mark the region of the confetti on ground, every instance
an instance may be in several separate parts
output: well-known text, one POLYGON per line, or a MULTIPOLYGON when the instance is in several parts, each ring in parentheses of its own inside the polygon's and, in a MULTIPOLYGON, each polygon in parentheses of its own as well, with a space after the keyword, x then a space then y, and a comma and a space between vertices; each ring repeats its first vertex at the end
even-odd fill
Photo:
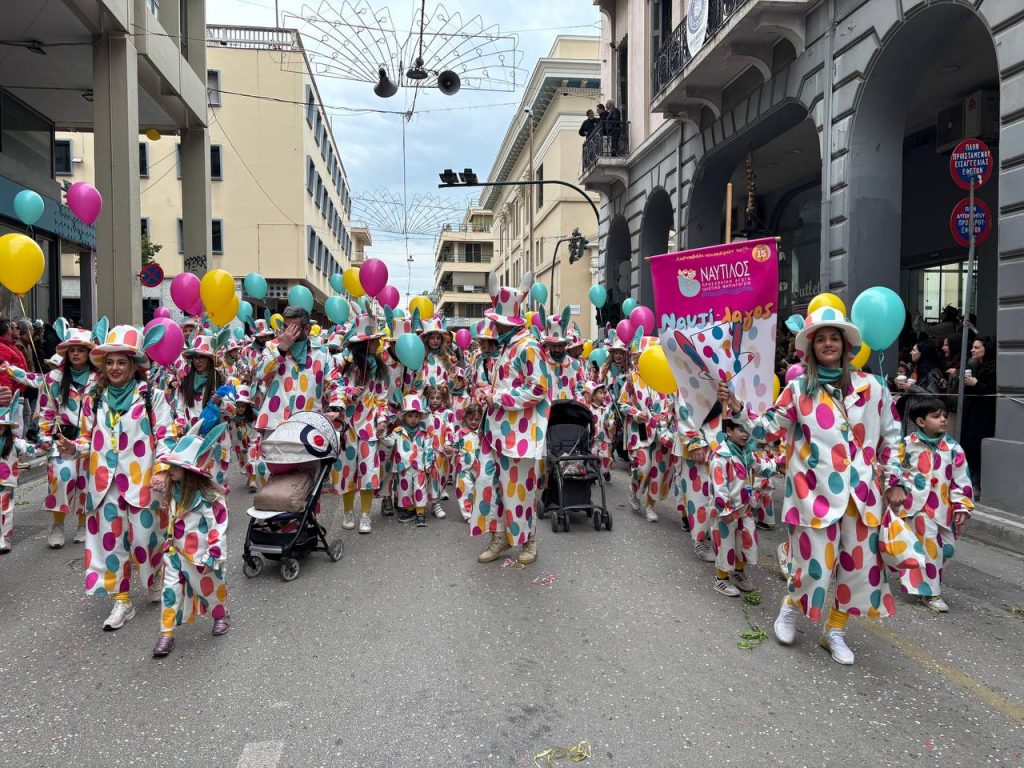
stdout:
POLYGON ((557 576, 552 573, 544 573, 543 575, 534 579, 532 583, 544 587, 551 587, 557 580, 557 576))
POLYGON ((510 557, 507 557, 502 564, 502 568, 524 569, 525 565, 510 557))
POLYGON ((574 747, 552 747, 534 756, 533 763, 534 768, 546 768, 555 765, 554 761, 566 759, 573 763, 578 763, 592 757, 592 746, 588 740, 584 740, 574 747))
POLYGON ((1024 606, 1016 605, 1006 606, 1004 607, 1007 612, 1007 616, 1004 618, 1014 618, 1024 620, 1024 606))
POLYGON ((738 647, 745 650, 750 650, 764 643, 768 638, 767 632, 761 627, 751 621, 748 610, 750 606, 759 606, 762 600, 758 589, 744 595, 742 603, 743 616, 747 624, 747 628, 739 632, 740 639, 737 643, 738 647))

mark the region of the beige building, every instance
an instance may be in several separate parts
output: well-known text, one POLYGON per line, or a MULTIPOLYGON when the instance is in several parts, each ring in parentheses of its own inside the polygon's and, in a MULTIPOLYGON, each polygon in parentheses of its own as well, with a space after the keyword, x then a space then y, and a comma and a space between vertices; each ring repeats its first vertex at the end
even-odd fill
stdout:
MULTIPOLYGON (((283 307, 290 288, 298 283, 310 288, 320 309, 330 292, 329 276, 348 267, 371 241, 366 227, 353 227, 350 218, 352 198, 347 175, 298 32, 288 29, 212 26, 206 28, 210 141, 208 167, 211 209, 209 220, 210 268, 222 268, 234 275, 241 291, 241 279, 251 271, 260 272, 268 281, 267 307, 273 312, 283 307)), ((176 136, 167 134, 154 142, 144 135, 146 126, 142 126, 137 146, 141 183, 140 230, 161 248, 156 258, 166 272, 163 286, 143 290, 146 318, 158 304, 173 308, 169 293, 170 278, 184 270, 192 270, 200 255, 183 237, 182 194, 182 149, 176 136)), ((73 162, 69 182, 91 178, 94 171, 91 133, 60 133, 56 139, 77 162, 73 162)), ((76 279, 65 278, 66 307, 73 315, 76 279)), ((75 274, 77 255, 65 255, 64 275, 75 274)))
POLYGON ((445 225, 440 232, 435 252, 435 283, 434 294, 437 298, 435 310, 443 312, 452 328, 466 327, 482 318, 484 309, 492 304, 487 289, 487 277, 494 267, 494 242, 492 232, 493 218, 490 210, 478 207, 469 207, 459 227, 445 225))
MULTIPOLYGON (((597 278, 597 248, 589 249, 577 263, 570 264, 567 239, 576 227, 593 245, 597 243, 598 222, 589 203, 579 193, 567 187, 550 185, 489 187, 482 193, 481 206, 494 212, 494 269, 503 285, 517 285, 522 275, 532 270, 535 280, 549 286, 549 308, 559 313, 564 306, 572 307, 572 317, 585 337, 596 335, 596 320, 587 294, 597 278)), ((580 175, 582 141, 579 131, 586 112, 600 96, 601 57, 598 38, 586 36, 557 36, 548 57, 540 58, 526 86, 523 101, 505 135, 487 180, 493 182, 536 180, 563 180, 574 184, 580 175)))

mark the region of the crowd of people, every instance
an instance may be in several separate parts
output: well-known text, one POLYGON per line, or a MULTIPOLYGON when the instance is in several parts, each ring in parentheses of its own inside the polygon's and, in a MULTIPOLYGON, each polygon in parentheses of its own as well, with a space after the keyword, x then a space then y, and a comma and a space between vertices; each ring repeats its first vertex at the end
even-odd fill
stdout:
MULTIPOLYGON (((248 490, 256 493, 270 476, 261 444, 278 426, 300 412, 322 412, 338 431, 341 448, 326 491, 341 498, 342 528, 370 535, 377 513, 419 527, 444 516, 449 493, 470 534, 487 539, 479 563, 497 562, 512 547, 524 567, 538 559, 538 520, 546 470, 545 441, 552 402, 582 402, 592 414, 596 449, 606 481, 617 455, 629 463, 629 507, 652 523, 659 522, 658 505, 669 500, 699 559, 714 567, 708 587, 734 598, 757 587, 749 567, 758 563, 758 530, 784 526, 788 537, 776 553, 789 590, 773 627, 779 643, 791 644, 799 616, 826 621, 821 643, 838 663, 853 664, 844 629, 849 615, 883 617, 896 611, 878 541, 896 516, 917 536, 922 559, 918 567, 898 568, 901 587, 938 613, 948 610, 941 588, 943 566, 973 508, 970 457, 946 431, 948 405, 929 391, 914 390, 901 415, 885 380, 849 366, 861 334, 837 309, 813 311, 790 345, 805 372, 785 383, 771 408, 757 414, 723 383, 711 413, 697 415, 683 397, 650 388, 637 371, 637 360, 657 337, 607 338, 601 366, 567 313, 544 317, 538 329, 524 317, 531 275, 518 288, 488 284, 492 301, 469 349, 461 350, 441 319, 388 313, 387 321, 356 304, 349 322, 313 336, 309 312, 288 306, 278 330, 256 319, 241 338, 190 319, 184 326, 187 344, 173 365, 156 365, 145 352, 160 341, 160 332, 101 322, 91 331, 60 327, 51 371, 44 374, 12 355, 0 361, 0 407, 0 510, 4 514, 0 551, 10 551, 18 455, 48 455, 49 547, 63 548, 67 515, 77 520, 74 542, 85 541, 85 590, 114 601, 102 628, 116 631, 136 615, 129 594, 133 569, 153 602, 162 604, 155 657, 172 652, 175 628, 209 612, 216 636, 231 628, 225 578, 228 476, 233 454, 248 490), (418 334, 426 352, 421 366, 404 366, 395 349, 404 334, 418 334), (39 393, 38 415, 26 418, 19 399, 28 390, 39 393), (778 515, 771 495, 781 475, 784 498, 778 515), (39 427, 37 442, 22 439, 31 423, 39 427)), ((922 389, 933 380, 934 355, 920 342, 913 372, 922 389)))

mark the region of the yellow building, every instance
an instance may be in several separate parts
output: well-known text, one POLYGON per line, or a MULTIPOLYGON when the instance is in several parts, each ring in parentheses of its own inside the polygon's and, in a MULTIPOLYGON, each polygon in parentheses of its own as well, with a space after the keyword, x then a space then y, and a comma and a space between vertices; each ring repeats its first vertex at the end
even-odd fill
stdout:
MULTIPOLYGON (((589 203, 577 191, 558 185, 485 187, 480 204, 493 212, 495 255, 493 267, 502 285, 517 285, 522 275, 532 270, 535 280, 549 286, 549 308, 558 313, 567 305, 584 336, 596 336, 596 320, 587 294, 597 278, 596 249, 588 249, 576 263, 570 264, 567 239, 576 227, 593 245, 597 243, 598 222, 589 203)), ((587 109, 591 109, 600 96, 600 60, 599 38, 588 36, 558 36, 548 56, 539 60, 526 86, 521 107, 508 128, 487 181, 494 182, 536 180, 563 180, 574 184, 580 175, 582 138, 578 134, 587 109)), ((599 204, 596 193, 590 199, 599 204)))
POLYGON ((490 210, 477 207, 469 207, 460 226, 445 225, 440 232, 435 252, 435 286, 434 293, 437 297, 436 310, 445 314, 451 328, 467 327, 483 317, 483 310, 491 304, 487 288, 487 276, 493 270, 494 242, 492 232, 493 217, 490 210))
MULTIPOLYGON (((250 272, 260 272, 268 281, 267 305, 273 312, 281 308, 292 285, 303 284, 312 291, 319 309, 330 293, 329 276, 346 268, 371 240, 366 227, 354 228, 350 220, 352 198, 347 175, 299 35, 294 29, 211 26, 207 27, 207 76, 210 135, 209 172, 212 216, 210 268, 222 268, 234 275, 241 291, 241 279, 250 272)), ((169 293, 170 279, 197 260, 198 254, 186 252, 182 229, 181 152, 176 136, 167 134, 154 142, 141 134, 138 147, 141 182, 141 231, 162 248, 156 257, 166 273, 163 286, 142 289, 146 320, 158 304, 173 308, 169 293)), ((70 159, 69 182, 93 178, 91 133, 60 133, 55 141, 70 159)), ((64 254, 64 312, 74 318, 77 296, 77 254, 64 254)))

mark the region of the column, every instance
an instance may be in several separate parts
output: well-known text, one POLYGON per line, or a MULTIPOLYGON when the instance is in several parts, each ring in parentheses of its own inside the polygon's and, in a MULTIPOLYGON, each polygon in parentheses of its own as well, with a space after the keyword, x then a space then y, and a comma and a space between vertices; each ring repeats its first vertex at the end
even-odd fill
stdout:
POLYGON ((211 266, 209 255, 212 249, 210 189, 209 185, 210 165, 209 135, 206 128, 191 128, 180 131, 181 155, 181 182, 184 256, 184 269, 202 276, 211 266))
POLYGON ((106 34, 93 44, 94 133, 96 185, 104 201, 103 210, 95 224, 97 245, 96 274, 97 315, 107 315, 112 323, 141 324, 142 312, 140 283, 137 276, 141 269, 141 249, 137 51, 129 38, 115 34, 106 34))

